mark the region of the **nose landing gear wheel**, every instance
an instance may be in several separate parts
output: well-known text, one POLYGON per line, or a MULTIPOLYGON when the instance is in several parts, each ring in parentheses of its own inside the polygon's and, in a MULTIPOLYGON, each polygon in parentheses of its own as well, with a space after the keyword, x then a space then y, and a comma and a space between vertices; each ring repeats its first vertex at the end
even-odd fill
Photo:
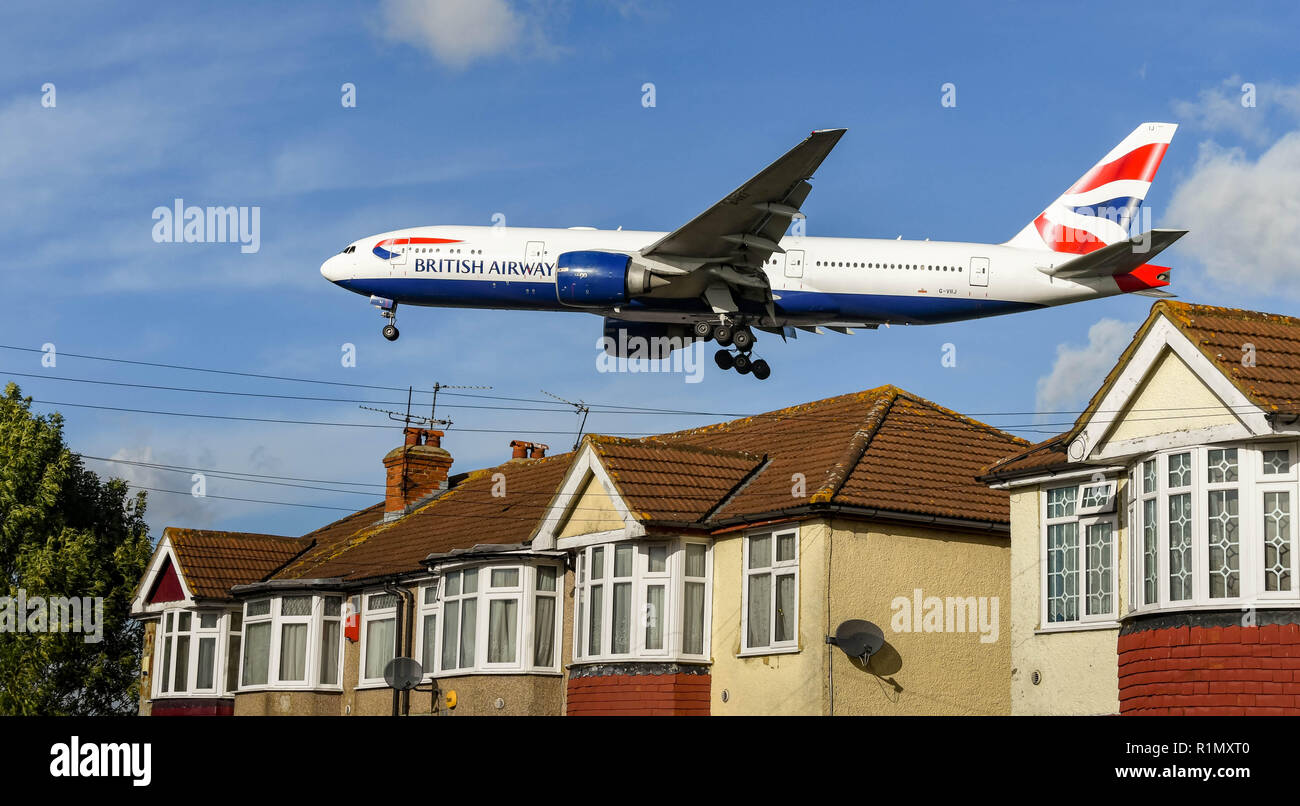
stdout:
POLYGON ((733 357, 731 353, 725 349, 716 351, 714 358, 718 367, 723 370, 730 370, 733 366, 733 357))
POLYGON ((392 324, 386 324, 381 331, 384 338, 390 341, 396 341, 400 335, 398 329, 392 324))

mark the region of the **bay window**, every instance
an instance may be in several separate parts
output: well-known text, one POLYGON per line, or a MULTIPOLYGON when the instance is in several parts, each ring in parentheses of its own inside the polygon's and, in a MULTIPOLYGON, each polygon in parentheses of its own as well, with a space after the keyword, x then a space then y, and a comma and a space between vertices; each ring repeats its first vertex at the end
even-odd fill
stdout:
POLYGON ((162 698, 181 696, 211 697, 225 694, 235 687, 229 655, 232 650, 238 662, 240 620, 239 614, 217 609, 171 609, 163 612, 157 626, 152 696, 162 698))
POLYGON ((275 688, 302 689, 340 689, 342 595, 288 594, 245 601, 242 622, 242 636, 236 633, 240 626, 235 622, 229 638, 231 671, 240 667, 240 689, 275 688), (242 647, 242 665, 234 667, 242 647))
POLYGON ((501 673, 559 673, 558 654, 555 649, 559 635, 561 567, 550 562, 528 561, 445 568, 439 581, 424 588, 418 651, 426 678, 466 674, 501 673))
POLYGON ((773 652, 798 650, 797 616, 798 612, 798 528, 747 535, 744 540, 743 564, 744 570, 742 632, 742 652, 760 654, 773 652))
POLYGON ((1238 607, 1251 600, 1297 600, 1298 594, 1293 564, 1297 545, 1292 513, 1297 496, 1296 449, 1294 442, 1204 446, 1171 450, 1141 459, 1135 468, 1133 477, 1139 480, 1133 524, 1135 567, 1135 609, 1225 606, 1238 607))
POLYGON ((575 600, 574 657, 580 661, 639 658, 654 659, 708 659, 707 626, 711 572, 709 544, 697 540, 638 540, 590 546, 580 549, 577 564, 575 600))
POLYGON ((1052 626, 1111 621, 1117 617, 1117 599, 1115 583, 1116 544, 1117 522, 1114 514, 1117 484, 1114 480, 1094 479, 1090 481, 1048 488, 1043 497, 1043 575, 1041 623, 1052 626))

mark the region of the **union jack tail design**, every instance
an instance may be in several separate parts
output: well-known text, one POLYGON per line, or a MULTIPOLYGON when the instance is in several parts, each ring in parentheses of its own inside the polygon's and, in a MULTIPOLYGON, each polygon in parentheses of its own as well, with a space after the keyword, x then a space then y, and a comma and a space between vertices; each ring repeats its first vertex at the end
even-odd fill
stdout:
POLYGON ((1005 245, 1015 247, 1078 254, 1085 254, 1131 236, 1130 224, 1136 216, 1177 127, 1177 124, 1149 122, 1140 125, 1005 245))

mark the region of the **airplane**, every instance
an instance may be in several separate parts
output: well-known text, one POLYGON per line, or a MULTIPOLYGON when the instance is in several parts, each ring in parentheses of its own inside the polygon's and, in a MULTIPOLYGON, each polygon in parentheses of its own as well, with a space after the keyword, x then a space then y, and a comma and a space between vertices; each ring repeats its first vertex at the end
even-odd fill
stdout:
POLYGON ((754 356, 755 330, 788 338, 802 331, 851 333, 853 328, 944 323, 1013 313, 1127 293, 1168 297, 1170 269, 1147 262, 1187 232, 1160 228, 1130 236, 1141 205, 1178 125, 1150 122, 1135 129, 1010 240, 995 244, 805 236, 795 223, 812 188, 809 180, 847 130, 819 129, 717 203, 671 233, 587 227, 537 229, 496 226, 428 226, 386 232, 355 241, 321 265, 322 276, 340 287, 367 297, 385 319, 384 338, 397 340, 396 312, 399 305, 584 312, 604 317, 604 350, 623 356, 652 342, 657 358, 696 341, 715 341, 717 366, 766 380, 772 370, 766 361, 754 356))

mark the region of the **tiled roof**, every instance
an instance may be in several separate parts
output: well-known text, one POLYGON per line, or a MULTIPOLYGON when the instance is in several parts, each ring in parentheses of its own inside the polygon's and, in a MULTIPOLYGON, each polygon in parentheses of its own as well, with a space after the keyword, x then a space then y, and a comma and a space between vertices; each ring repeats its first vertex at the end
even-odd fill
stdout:
POLYGON ((170 540, 184 579, 192 594, 200 598, 228 598, 231 586, 262 581, 308 546, 308 542, 298 538, 261 534, 175 528, 169 526, 163 534, 170 540))
POLYGON ((1010 478, 1063 468, 1070 465, 1065 448, 1088 422, 1154 323, 1162 317, 1174 325, 1254 404, 1268 411, 1300 412, 1300 318, 1170 300, 1160 300, 1152 305, 1149 314, 1070 430, 1026 451, 1008 456, 986 468, 983 477, 989 480, 1010 478), (1242 363, 1253 347, 1253 361, 1242 363))

